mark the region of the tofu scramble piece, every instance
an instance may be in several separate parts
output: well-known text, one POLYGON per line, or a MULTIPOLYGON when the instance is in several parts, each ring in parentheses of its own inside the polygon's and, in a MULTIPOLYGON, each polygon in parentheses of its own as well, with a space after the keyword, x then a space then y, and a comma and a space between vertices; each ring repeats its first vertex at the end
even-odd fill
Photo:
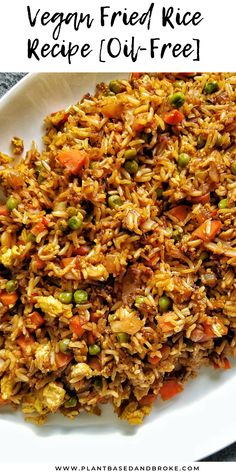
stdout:
POLYGON ((113 80, 108 84, 98 84, 94 95, 87 94, 77 104, 53 113, 45 119, 44 151, 40 154, 34 144, 20 161, 14 162, 13 156, 23 153, 23 139, 16 137, 12 139, 13 157, 0 153, 0 182, 5 195, 0 206, 0 406, 9 405, 22 410, 28 420, 43 424, 50 413, 60 412, 72 420, 83 411, 100 415, 103 403, 112 403, 117 416, 137 426, 150 412, 155 401, 168 400, 181 392, 187 380, 196 376, 203 365, 218 369, 230 369, 229 357, 235 355, 236 325, 236 287, 235 278, 236 256, 236 74, 159 74, 133 73, 129 80, 113 80))

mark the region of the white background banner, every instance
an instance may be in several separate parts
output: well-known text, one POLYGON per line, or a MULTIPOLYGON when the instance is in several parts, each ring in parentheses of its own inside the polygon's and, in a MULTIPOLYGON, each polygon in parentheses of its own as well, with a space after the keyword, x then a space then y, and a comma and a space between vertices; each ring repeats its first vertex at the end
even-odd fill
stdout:
POLYGON ((88 0, 84 1, 74 0, 67 1, 29 0, 8 0, 1 3, 0 30, 0 43, 1 71, 69 71, 73 72, 84 71, 143 71, 235 71, 234 55, 236 6, 235 0, 216 1, 196 0, 128 0, 88 0))
POLYGON ((235 472, 235 463, 224 462, 224 463, 217 462, 173 463, 146 464, 143 466, 134 464, 120 465, 115 466, 103 465, 90 464, 82 465, 83 464, 55 463, 48 462, 42 463, 35 463, 23 462, 21 463, 2 463, 2 470, 5 472, 80 472, 224 472, 235 472))

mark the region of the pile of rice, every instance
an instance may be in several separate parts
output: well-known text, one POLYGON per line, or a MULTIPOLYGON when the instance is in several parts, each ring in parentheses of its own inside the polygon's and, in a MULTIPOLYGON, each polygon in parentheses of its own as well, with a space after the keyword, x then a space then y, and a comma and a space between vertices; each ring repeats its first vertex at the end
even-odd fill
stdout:
MULTIPOLYGON (((49 413, 59 412, 73 419, 82 411, 99 414, 101 404, 111 402, 118 417, 138 425, 150 411, 156 398, 168 399, 181 391, 186 381, 197 374, 202 364, 222 369, 231 367, 227 356, 235 355, 236 325, 236 287, 235 278, 236 256, 236 74, 132 74, 129 81, 123 80, 110 84, 98 84, 94 97, 89 94, 68 109, 53 113, 46 118, 45 150, 40 154, 34 145, 17 164, 11 163, 12 158, 0 153, 0 182, 5 194, 0 209, 0 405, 10 404, 22 409, 28 419, 43 423, 49 413), (75 156, 82 156, 82 164, 75 169, 64 156, 70 156, 71 148, 75 156), (88 298, 78 304, 72 297, 77 290, 85 290, 88 298), (72 216, 80 217, 81 227, 72 230, 68 223, 72 216), (176 92, 184 101, 175 108, 173 96, 176 92), (206 85, 217 83, 215 90, 208 93, 206 85), (127 163, 130 159, 135 169, 130 173, 127 163), (67 303, 63 302, 64 291, 69 293, 67 303), (180 155, 186 162, 181 165, 180 155)), ((13 155, 23 152, 22 139, 13 138, 13 155)))

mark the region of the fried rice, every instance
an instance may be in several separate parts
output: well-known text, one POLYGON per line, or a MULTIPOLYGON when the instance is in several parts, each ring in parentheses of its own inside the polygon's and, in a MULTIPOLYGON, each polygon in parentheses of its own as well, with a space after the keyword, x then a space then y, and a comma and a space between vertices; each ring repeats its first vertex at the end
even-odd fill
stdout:
POLYGON ((236 289, 235 278, 236 256, 236 102, 236 75, 227 73, 209 74, 141 74, 132 74, 131 79, 99 84, 94 95, 87 94, 77 104, 53 113, 45 119, 44 151, 40 153, 34 144, 24 157, 15 161, 12 156, 23 153, 23 139, 13 137, 11 157, 1 153, 0 183, 5 195, 0 208, 0 405, 10 404, 15 408, 20 407, 28 419, 42 424, 50 413, 60 412, 73 420, 83 411, 99 415, 102 403, 112 403, 117 415, 133 424, 140 424, 150 412, 154 401, 168 400, 183 390, 186 381, 197 374, 202 365, 224 370, 231 366, 228 357, 236 354, 236 289))

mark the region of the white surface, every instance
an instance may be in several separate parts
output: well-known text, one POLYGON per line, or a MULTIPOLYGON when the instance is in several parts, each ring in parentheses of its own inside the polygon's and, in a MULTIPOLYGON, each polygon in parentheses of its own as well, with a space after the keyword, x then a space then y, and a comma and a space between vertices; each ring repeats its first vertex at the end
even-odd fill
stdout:
MULTIPOLYGON (((127 12, 129 19, 131 12, 137 11, 140 15, 148 10, 152 0, 124 0, 103 2, 95 0, 87 0, 83 2, 76 0, 65 1, 61 0, 54 1, 42 0, 38 3, 33 0, 9 0, 1 2, 0 29, 0 46, 1 70, 12 71, 50 72, 59 71, 121 71, 137 71, 145 69, 151 71, 190 71, 214 71, 222 70, 235 71, 235 61, 232 55, 232 50, 235 43, 235 26, 236 4, 235 0, 228 0, 224 2, 215 1, 212 7, 213 0, 166 0, 154 1, 155 6, 149 31, 146 25, 125 25, 122 19, 123 15, 117 19, 111 28, 111 13, 118 11, 127 12), (82 23, 78 31, 74 30, 72 22, 62 25, 59 38, 54 41, 52 35, 58 21, 42 26, 41 19, 42 13, 49 10, 51 14, 58 12, 63 12, 65 17, 69 12, 90 13, 94 21, 90 30, 86 26, 86 22, 82 23), (59 44, 56 53, 60 53, 61 46, 64 45, 67 52, 69 41, 80 46, 79 51, 71 60, 70 65, 67 57, 58 56, 54 57, 50 54, 43 58, 39 53, 44 44, 48 44, 52 47, 54 43, 59 44), (105 46, 111 38, 119 38, 121 42, 121 54, 115 58, 111 57, 104 51, 101 63, 99 56, 101 42, 105 39, 105 46), (178 25, 175 20, 176 13, 180 13, 182 21, 183 14, 188 11, 192 13, 199 11, 204 19, 199 25, 178 25), (187 44, 191 44, 195 52, 188 57, 173 57, 172 50, 174 44, 179 44, 183 47, 187 44), (174 6, 174 13, 171 18, 174 24, 174 29, 169 25, 162 27, 162 8, 174 6), (39 61, 35 57, 28 59, 27 54, 28 39, 33 40, 39 37, 39 45, 36 52, 39 56, 39 61), (134 37, 134 54, 141 47, 146 50, 139 50, 136 62, 132 62, 132 58, 123 52, 125 44, 131 50, 132 37, 134 37), (30 26, 26 8, 27 4, 31 6, 32 15, 34 18, 39 8, 40 10, 34 27, 30 26), (110 6, 110 10, 106 10, 109 16, 105 21, 105 26, 101 27, 101 13, 99 9, 103 6, 110 6), (80 52, 84 43, 90 44, 91 53, 86 57, 82 59, 80 52), (196 61, 196 43, 194 39, 200 39, 200 62, 196 61), (150 44, 152 38, 156 38, 155 45, 154 58, 151 57, 150 44), (163 44, 172 44, 166 49, 163 59, 160 55, 163 44)), ((112 48, 113 55, 117 55, 119 46, 116 40, 112 48)), ((190 15, 186 18, 189 24, 190 15)))
MULTIPOLYGON (((167 403, 158 402, 152 414, 141 427, 136 428, 118 420, 108 407, 100 418, 93 416, 83 415, 73 423, 57 415, 46 425, 40 428, 24 422, 20 413, 13 413, 1 410, 0 419, 1 451, 1 461, 46 461, 86 463, 93 461, 97 463, 157 463, 163 461, 188 461, 197 460, 226 446, 236 440, 236 410, 235 406, 236 390, 236 367, 228 371, 204 370, 196 380, 190 382, 182 394, 167 403)), ((85 93, 94 91, 95 84, 99 81, 109 81, 113 74, 35 74, 26 77, 8 93, 4 97, 0 102, 0 151, 8 151, 10 138, 14 135, 24 138, 26 150, 33 139, 40 145, 42 132, 41 125, 45 115, 76 102, 85 93)))

